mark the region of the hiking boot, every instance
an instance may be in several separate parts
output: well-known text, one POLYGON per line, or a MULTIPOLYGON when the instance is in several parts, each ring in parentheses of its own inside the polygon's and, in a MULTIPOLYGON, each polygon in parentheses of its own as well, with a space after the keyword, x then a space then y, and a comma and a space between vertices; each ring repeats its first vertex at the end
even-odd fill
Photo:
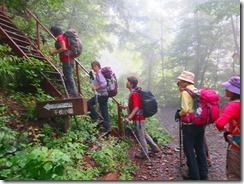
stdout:
POLYGON ((150 157, 153 157, 157 154, 155 153, 159 153, 161 151, 159 147, 155 147, 157 148, 152 149, 150 153, 149 154, 150 157))
POLYGON ((99 124, 103 123, 103 119, 102 118, 98 118, 96 119, 92 119, 91 122, 93 123, 97 122, 99 124))
POLYGON ((153 149, 150 151, 154 153, 159 153, 161 151, 159 147, 157 147, 153 149))
POLYGON ((147 158, 147 156, 143 154, 137 154, 136 153, 135 158, 142 160, 148 159, 147 158))
POLYGON ((183 174, 183 176, 182 176, 184 180, 195 180, 195 179, 187 175, 183 174))
POLYGON ((103 123, 103 120, 97 120, 96 122, 98 123, 96 127, 99 131, 100 128, 104 128, 102 127, 103 123))
POLYGON ((69 98, 78 98, 83 96, 80 94, 69 94, 69 98))
POLYGON ((208 180, 208 177, 201 177, 200 175, 200 180, 208 180))
POLYGON ((149 157, 154 157, 155 155, 155 153, 154 152, 150 152, 148 153, 149 157))
POLYGON ((111 130, 107 130, 109 131, 103 132, 101 133, 99 137, 109 137, 111 134, 111 130))

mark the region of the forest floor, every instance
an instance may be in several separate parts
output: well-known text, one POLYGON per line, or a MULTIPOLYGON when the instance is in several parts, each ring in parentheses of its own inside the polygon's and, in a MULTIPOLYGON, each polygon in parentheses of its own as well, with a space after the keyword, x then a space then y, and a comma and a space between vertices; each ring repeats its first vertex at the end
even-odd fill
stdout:
MULTIPOLYGON (((134 157, 135 153, 139 153, 140 148, 138 144, 134 138, 133 140, 134 142, 128 153, 130 158, 139 168, 134 172, 134 176, 133 180, 140 181, 144 180, 149 181, 176 181, 183 180, 181 173, 186 172, 187 168, 183 156, 183 151, 182 154, 182 160, 183 166, 180 171, 179 132, 179 128, 178 123, 174 122, 175 107, 165 107, 158 113, 162 126, 172 135, 172 139, 168 145, 160 145, 161 152, 157 153, 154 157, 150 157, 150 161, 148 160, 139 160, 134 157)), ((206 134, 208 145, 210 151, 211 157, 213 164, 209 169, 209 180, 218 181, 226 180, 225 166, 226 154, 227 145, 219 131, 216 129, 215 125, 209 125, 206 129, 206 134)), ((17 119, 10 122, 20 121, 27 112, 23 105, 15 101, 8 101, 3 97, 8 95, 5 93, 1 92, 0 97, 2 97, 0 100, 0 105, 5 104, 9 107, 8 110, 9 114, 13 114, 13 112, 18 112, 21 116, 17 119)), ((8 125, 19 132, 28 130, 29 127, 41 126, 42 122, 37 121, 27 125, 11 123, 8 125)), ((116 180, 112 177, 102 177, 101 180, 116 180)))
MULTIPOLYGON (((182 173, 187 173, 187 167, 185 163, 186 160, 182 150, 182 168, 180 171, 180 162, 179 139, 179 128, 178 124, 174 120, 174 116, 176 109, 175 107, 164 107, 159 114, 162 126, 168 130, 172 136, 172 138, 169 144, 160 146, 161 152, 153 157, 149 157, 151 161, 147 160, 139 160, 134 158, 134 154, 139 152, 140 148, 139 146, 134 146, 130 148, 129 154, 132 160, 138 165, 139 169, 135 173, 134 180, 153 180, 157 181, 161 180, 174 181, 178 181, 183 180, 182 173)), ((226 155, 227 145, 223 138, 222 134, 217 129, 214 124, 206 126, 206 133, 207 141, 209 149, 211 155, 212 165, 209 169, 208 180, 215 181, 221 181, 226 180, 226 171, 225 167, 226 163, 226 155)), ((139 145, 135 141, 135 145, 139 145)))

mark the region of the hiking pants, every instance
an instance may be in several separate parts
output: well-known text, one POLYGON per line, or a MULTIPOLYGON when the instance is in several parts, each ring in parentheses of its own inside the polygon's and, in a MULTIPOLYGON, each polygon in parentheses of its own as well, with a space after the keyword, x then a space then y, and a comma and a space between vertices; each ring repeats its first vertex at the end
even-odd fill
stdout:
POLYGON ((74 79, 73 74, 74 64, 74 60, 69 60, 71 61, 62 61, 62 65, 63 69, 64 79, 65 85, 67 89, 69 96, 76 96, 78 93, 76 88, 74 79))
POLYGON ((204 126, 186 125, 182 125, 183 137, 183 147, 184 153, 187 159, 188 172, 188 176, 193 179, 197 180, 202 179, 207 179, 208 177, 208 169, 206 156, 206 152, 204 146, 204 138, 205 128, 204 126))
POLYGON ((226 165, 227 179, 230 180, 241 180, 240 169, 241 162, 240 159, 240 150, 232 149, 228 149, 227 152, 226 165))
POLYGON ((90 116, 92 120, 97 120, 99 117, 99 115, 94 107, 97 103, 99 104, 103 119, 103 125, 107 131, 109 131, 111 130, 110 119, 108 111, 108 98, 110 97, 106 96, 96 95, 90 99, 87 103, 88 107, 88 111, 92 112, 91 113, 90 116))
POLYGON ((135 132, 136 135, 141 144, 141 154, 144 155, 146 154, 143 152, 145 151, 147 155, 148 154, 148 150, 147 145, 148 143, 149 145, 152 151, 153 150, 154 150, 158 148, 158 147, 151 137, 147 133, 145 129, 145 125, 146 121, 144 120, 138 120, 136 121, 132 121, 134 122, 135 132), (143 150, 144 148, 144 151, 143 150))

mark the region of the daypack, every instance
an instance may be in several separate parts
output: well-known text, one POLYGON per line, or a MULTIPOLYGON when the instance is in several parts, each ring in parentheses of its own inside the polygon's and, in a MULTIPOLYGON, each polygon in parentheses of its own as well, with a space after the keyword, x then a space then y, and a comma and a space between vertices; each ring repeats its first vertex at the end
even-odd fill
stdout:
POLYGON ((79 39, 77 31, 73 29, 67 29, 69 30, 65 31, 64 36, 66 37, 68 45, 68 49, 70 53, 69 53, 72 57, 77 58, 82 52, 83 46, 81 40, 79 39))
POLYGON ((142 113, 144 117, 150 117, 157 113, 158 109, 157 101, 155 97, 151 92, 151 91, 145 89, 139 88, 135 91, 138 93, 139 93, 141 99, 142 107, 142 113))
POLYGON ((187 88, 185 89, 193 98, 194 102, 194 106, 195 112, 189 113, 181 117, 182 122, 192 122, 196 125, 204 125, 214 123, 218 118, 220 114, 219 103, 219 96, 213 89, 209 88, 202 88, 197 91, 198 92, 193 92, 193 91, 187 88))
POLYGON ((115 74, 110 67, 103 67, 101 70, 101 72, 104 76, 107 82, 107 86, 108 94, 109 97, 113 97, 117 95, 118 89, 118 84, 117 79, 115 74))

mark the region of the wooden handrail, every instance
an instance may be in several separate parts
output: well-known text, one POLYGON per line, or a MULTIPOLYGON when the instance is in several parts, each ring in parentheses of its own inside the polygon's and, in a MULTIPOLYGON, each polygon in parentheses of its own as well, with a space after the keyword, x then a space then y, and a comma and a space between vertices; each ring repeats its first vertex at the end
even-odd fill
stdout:
MULTIPOLYGON (((53 35, 39 20, 29 9, 26 9, 26 11, 30 16, 30 17, 34 18, 36 22, 36 26, 37 42, 38 49, 40 49, 40 27, 46 32, 55 40, 57 39, 53 36, 53 35)), ((83 71, 85 71, 86 74, 89 75, 89 71, 75 58, 76 68, 76 74, 78 85, 78 90, 80 94, 81 92, 80 83, 79 66, 81 67, 83 71)), ((122 131, 121 114, 121 110, 119 106, 120 104, 113 96, 112 99, 117 105, 118 111, 118 122, 119 134, 122 135, 122 131)), ((5 7, 3 3, 2 4, 2 10, 3 14, 5 10, 5 7)), ((55 65, 54 67, 56 68, 55 65)))

